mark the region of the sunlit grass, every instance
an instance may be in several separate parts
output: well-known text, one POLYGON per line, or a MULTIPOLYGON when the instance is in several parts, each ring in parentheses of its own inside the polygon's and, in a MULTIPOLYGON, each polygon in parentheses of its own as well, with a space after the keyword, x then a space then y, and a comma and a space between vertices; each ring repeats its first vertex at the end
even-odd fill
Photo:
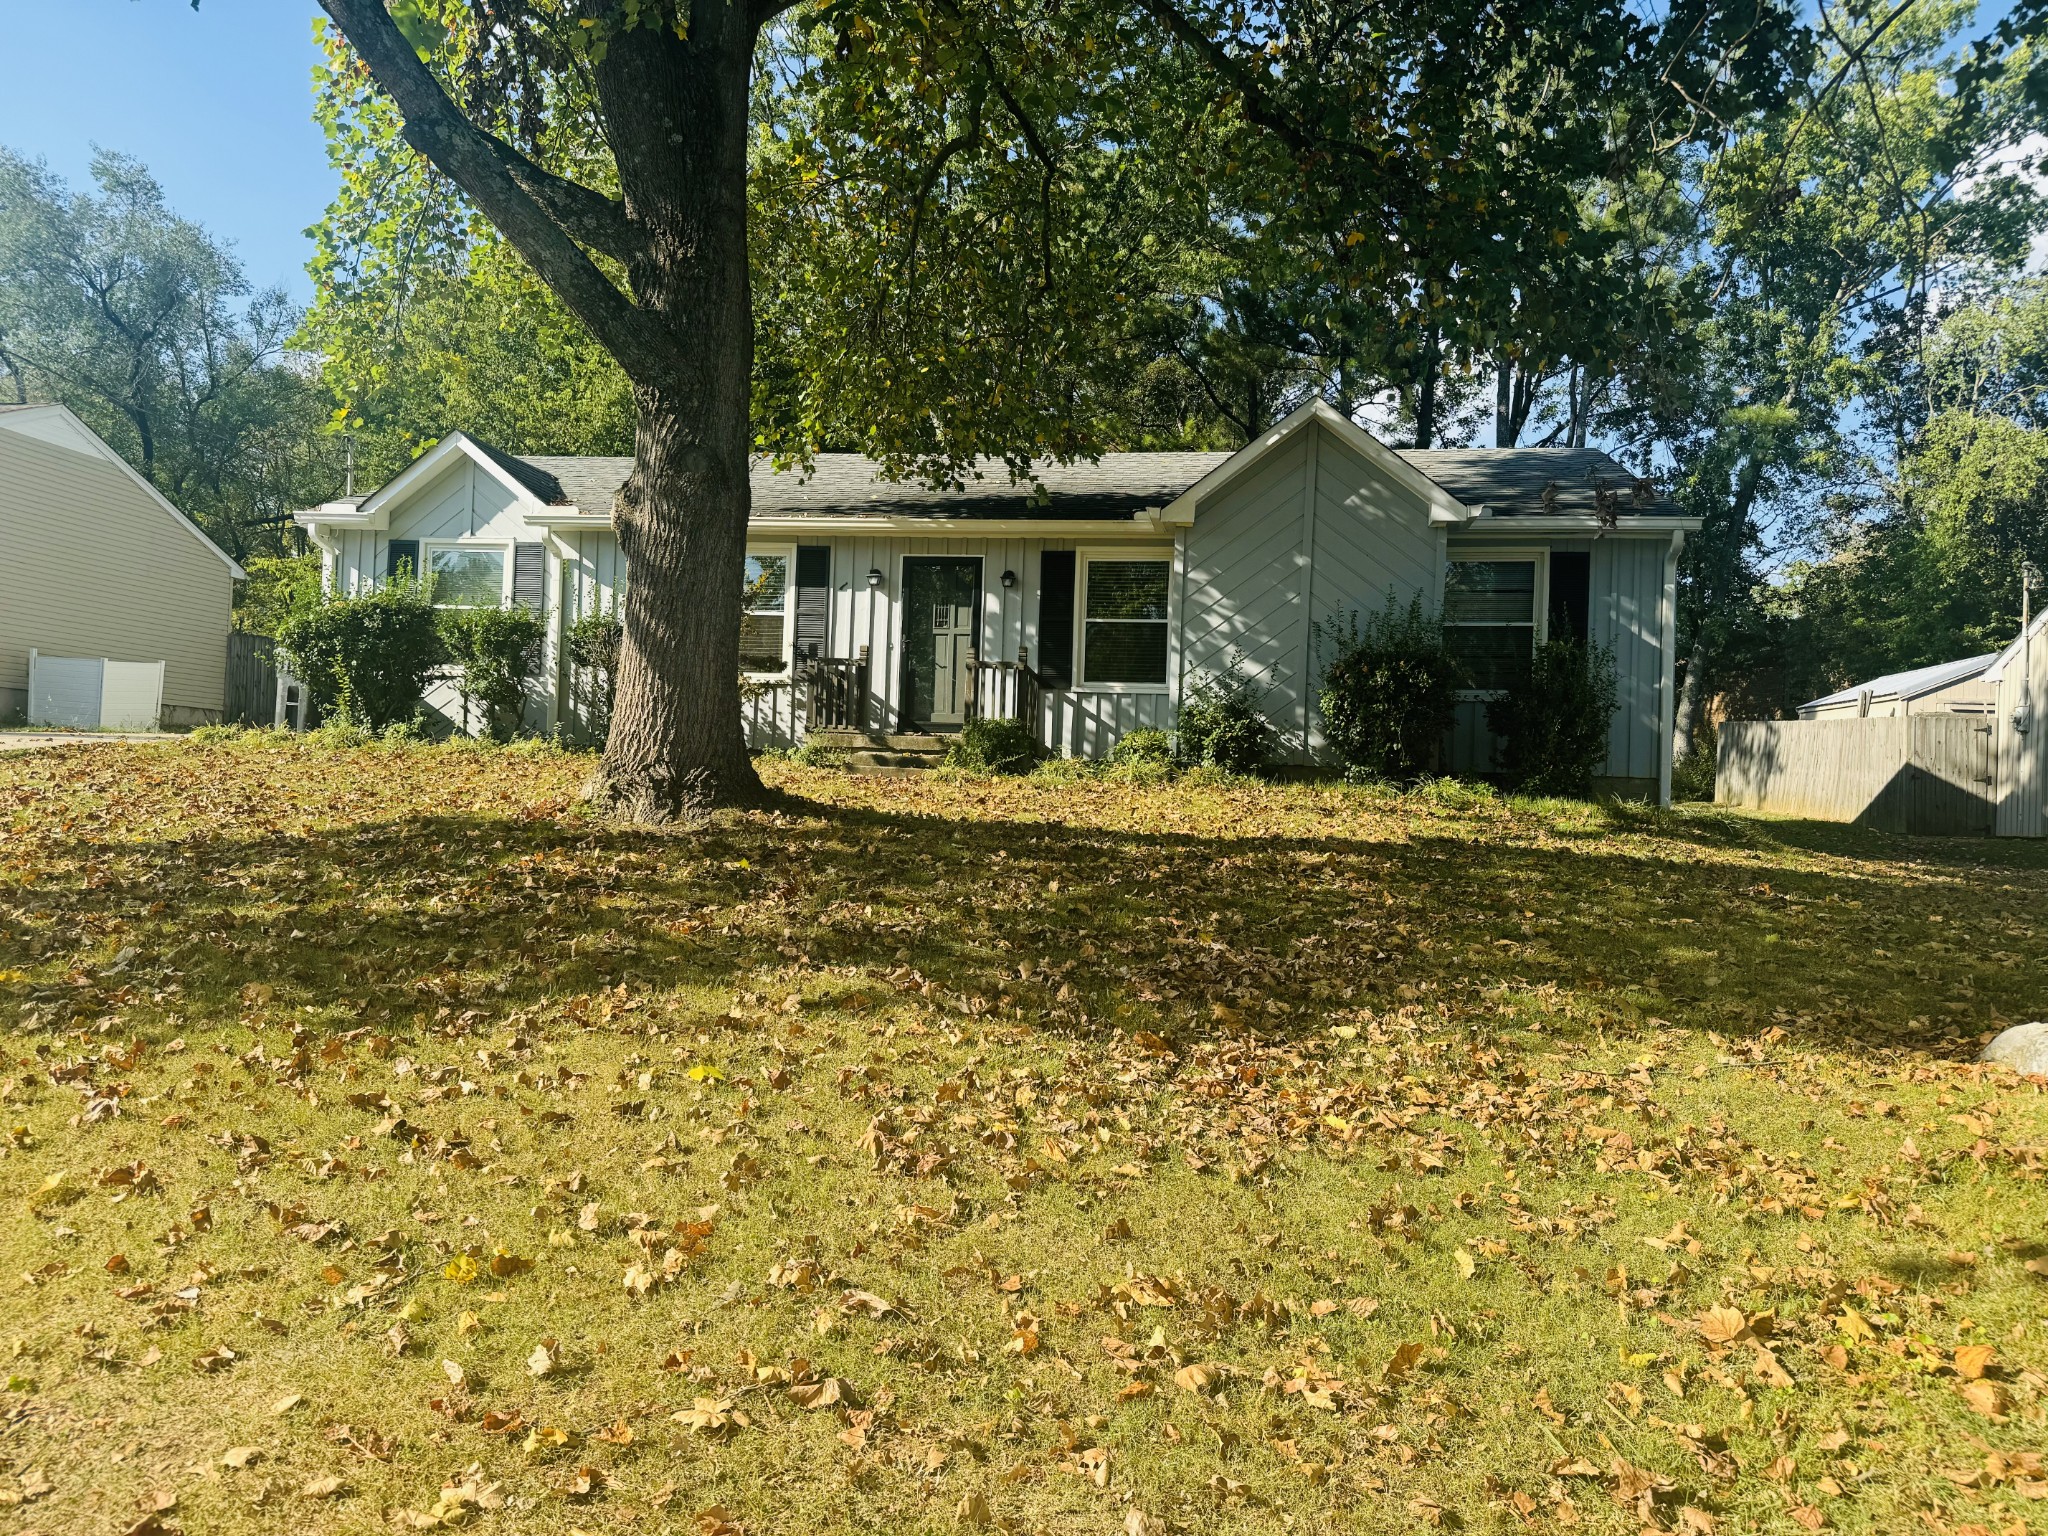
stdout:
POLYGON ((1917 841, 1748 817, 1306 785, 1142 784, 1100 775, 880 780, 779 763, 780 810, 654 833, 593 821, 576 804, 585 759, 445 748, 338 751, 258 739, 170 748, 95 745, 0 761, 0 1201, 9 1388, 0 1490, 18 1530, 126 1532, 149 1515, 192 1532, 422 1528, 775 1532, 1536 1529, 2006 1530, 2048 1487, 2030 1461, 2041 1427, 2044 1119, 2039 1087, 1967 1064, 1986 1031, 2048 1012, 2048 858, 2032 845, 1917 841))

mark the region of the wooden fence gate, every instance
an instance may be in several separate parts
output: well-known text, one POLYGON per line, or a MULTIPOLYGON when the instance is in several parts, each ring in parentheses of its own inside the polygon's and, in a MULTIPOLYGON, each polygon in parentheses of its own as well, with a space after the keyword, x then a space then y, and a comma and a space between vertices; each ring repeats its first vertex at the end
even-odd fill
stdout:
POLYGON ((1720 726, 1715 797, 1718 803, 1921 835, 1992 835, 1994 814, 1993 721, 1986 715, 1931 714, 1886 718, 1729 722, 1720 726))
POLYGON ((278 676, 274 641, 268 637, 236 631, 229 634, 224 715, 225 723, 269 727, 276 722, 278 676))

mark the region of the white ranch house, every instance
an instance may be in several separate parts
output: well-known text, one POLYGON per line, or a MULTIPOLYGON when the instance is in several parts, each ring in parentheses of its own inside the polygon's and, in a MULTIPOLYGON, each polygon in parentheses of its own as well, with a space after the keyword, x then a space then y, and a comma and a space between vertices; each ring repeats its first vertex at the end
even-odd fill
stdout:
MULTIPOLYGON (((1126 731, 1171 725, 1180 696, 1205 676, 1234 666, 1255 685, 1295 764, 1326 755, 1314 696, 1337 629, 1393 599, 1441 609, 1477 683, 1497 677, 1546 635, 1565 629, 1615 650, 1623 700, 1612 724, 1606 788, 1669 800, 1676 564, 1685 535, 1699 525, 1600 451, 1579 449, 1395 451, 1321 403, 1304 407, 1237 453, 1127 453, 1036 471, 1036 484, 1013 484, 1000 464, 958 491, 882 481, 862 456, 821 454, 810 473, 754 470, 743 654, 751 682, 746 729, 755 748, 789 745, 817 727, 877 733, 948 731, 974 711, 1022 715, 1052 751, 1101 758, 1126 731)), ((379 490, 297 514, 322 554, 330 591, 360 593, 405 567, 434 574, 438 602, 523 602, 548 615, 549 648, 530 723, 573 735, 583 723, 587 683, 568 662, 561 636, 582 615, 617 602, 625 569, 608 516, 629 458, 513 457, 454 433, 379 490)), ((1454 771, 1485 772, 1493 762, 1481 688, 1462 703, 1448 754, 1454 771)))

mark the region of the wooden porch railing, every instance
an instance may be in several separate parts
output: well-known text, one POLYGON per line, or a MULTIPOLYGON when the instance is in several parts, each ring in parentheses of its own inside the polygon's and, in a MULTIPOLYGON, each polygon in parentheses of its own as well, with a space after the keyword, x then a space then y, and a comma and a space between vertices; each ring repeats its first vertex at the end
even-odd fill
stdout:
POLYGON ((861 730, 867 728, 867 704, 870 682, 870 648, 864 644, 855 658, 820 657, 813 646, 809 655, 796 656, 793 670, 806 729, 861 730))
POLYGON ((1020 644, 1016 662, 982 660, 978 655, 970 656, 967 718, 1012 719, 1024 725, 1036 745, 1045 746, 1042 701, 1047 686, 1042 676, 1029 665, 1029 648, 1020 644))

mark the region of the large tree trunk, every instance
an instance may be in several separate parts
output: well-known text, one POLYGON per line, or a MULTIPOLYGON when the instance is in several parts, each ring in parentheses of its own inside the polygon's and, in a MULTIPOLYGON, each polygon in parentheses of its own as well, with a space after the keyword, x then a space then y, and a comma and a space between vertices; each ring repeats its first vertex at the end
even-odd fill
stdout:
POLYGON ((405 137, 467 192, 633 380, 638 417, 635 466, 612 511, 626 567, 622 647, 608 744, 591 789, 594 798, 635 820, 660 821, 715 805, 757 802, 764 794, 745 748, 740 717, 738 646, 749 489, 752 322, 747 259, 746 168, 750 72, 759 20, 775 8, 734 3, 694 7, 685 38, 670 28, 612 17, 592 72, 621 193, 618 200, 550 173, 464 116, 394 24, 385 0, 321 0, 403 114, 405 137), (631 300, 592 253, 624 263, 631 300))
POLYGON ((739 641, 749 487, 752 320, 746 241, 746 161, 751 31, 729 6, 724 38, 703 26, 688 44, 664 37, 654 45, 613 46, 597 71, 627 210, 653 237, 628 270, 635 298, 682 342, 680 363, 665 376, 636 380, 637 431, 634 469, 613 510, 627 574, 620 673, 607 745, 592 791, 598 800, 637 820, 657 821, 712 805, 753 802, 764 793, 745 747, 739 697, 739 641))

